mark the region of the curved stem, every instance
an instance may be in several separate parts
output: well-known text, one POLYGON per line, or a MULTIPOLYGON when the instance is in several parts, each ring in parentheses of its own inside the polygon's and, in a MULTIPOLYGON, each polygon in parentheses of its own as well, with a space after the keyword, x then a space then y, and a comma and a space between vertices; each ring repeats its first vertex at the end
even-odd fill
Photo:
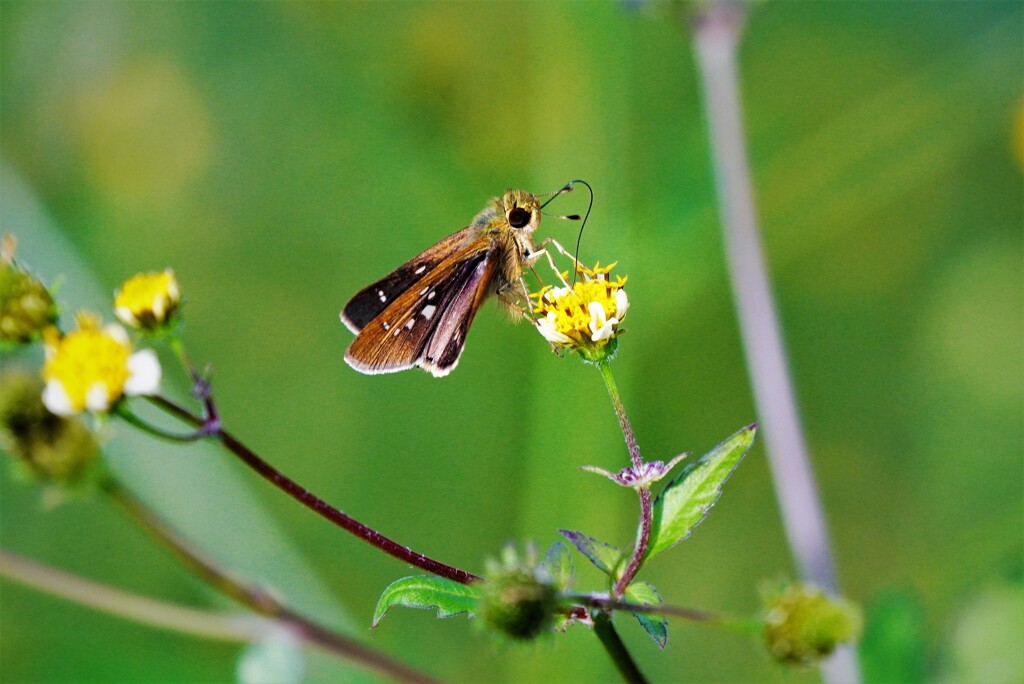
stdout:
POLYGON ((289 608, 264 588, 246 581, 238 575, 222 567, 169 525, 125 487, 112 477, 108 477, 101 485, 103 490, 145 529, 165 546, 181 561, 217 590, 264 616, 284 623, 299 637, 391 678, 413 682, 430 682, 431 678, 381 653, 333 631, 289 608))
MULTIPOLYGON (((428 557, 394 541, 362 523, 324 501, 277 470, 221 426, 217 418, 215 423, 210 426, 210 434, 216 438, 232 453, 267 480, 303 505, 357 537, 398 559, 433 574, 465 584, 480 580, 478 576, 428 557)), ((198 427, 207 425, 206 421, 168 399, 158 395, 146 397, 154 404, 182 420, 198 427)), ((206 399, 207 404, 212 404, 212 400, 206 399)))
POLYGON ((647 680, 640 670, 636 662, 631 655, 615 629, 609 614, 603 611, 595 611, 593 615, 594 629, 596 634, 624 680, 633 684, 645 684, 647 680))
POLYGON ((649 487, 641 487, 639 491, 641 510, 641 519, 638 531, 637 540, 630 559, 622 575, 616 582, 613 589, 616 596, 622 596, 640 569, 648 549, 652 526, 652 497, 649 487))

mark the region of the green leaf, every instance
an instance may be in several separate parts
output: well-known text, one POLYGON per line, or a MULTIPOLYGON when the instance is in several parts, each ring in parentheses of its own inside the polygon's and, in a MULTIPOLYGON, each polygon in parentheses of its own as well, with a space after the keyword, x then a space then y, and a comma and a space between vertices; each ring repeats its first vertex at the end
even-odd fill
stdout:
POLYGON ((555 542, 550 548, 542 565, 549 573, 556 588, 559 592, 569 591, 572 583, 574 571, 571 554, 566 546, 560 542, 555 542))
POLYGON ((668 484, 654 502, 651 539, 645 559, 649 559, 688 537, 695 526, 701 522, 720 496, 723 483, 728 479, 752 444, 757 426, 751 425, 739 431, 704 456, 697 463, 686 466, 677 478, 668 484))
MULTIPOLYGON (((667 619, 659 615, 635 612, 633 615, 644 629, 658 645, 663 650, 667 641, 667 619)), ((662 605, 663 601, 655 588, 650 584, 643 582, 638 582, 629 585, 626 590, 624 596, 628 602, 643 605, 662 605)))
POLYGON ((622 552, 617 548, 582 533, 562 529, 558 531, 567 539, 599 569, 612 577, 617 577, 617 569, 623 558, 622 552))
POLYGON ((371 628, 375 627, 391 607, 397 605, 416 608, 436 608, 438 618, 445 618, 464 613, 472 614, 476 609, 479 598, 479 591, 475 586, 462 584, 451 580, 431 575, 422 575, 399 579, 387 587, 381 596, 374 612, 371 628))

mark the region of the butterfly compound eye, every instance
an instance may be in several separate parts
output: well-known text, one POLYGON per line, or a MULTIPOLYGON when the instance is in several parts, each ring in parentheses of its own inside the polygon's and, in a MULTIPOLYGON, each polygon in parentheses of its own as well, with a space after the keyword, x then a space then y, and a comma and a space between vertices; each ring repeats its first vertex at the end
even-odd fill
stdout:
POLYGON ((529 211, 521 207, 517 207, 509 211, 507 217, 510 225, 515 228, 521 228, 529 223, 531 216, 529 211))

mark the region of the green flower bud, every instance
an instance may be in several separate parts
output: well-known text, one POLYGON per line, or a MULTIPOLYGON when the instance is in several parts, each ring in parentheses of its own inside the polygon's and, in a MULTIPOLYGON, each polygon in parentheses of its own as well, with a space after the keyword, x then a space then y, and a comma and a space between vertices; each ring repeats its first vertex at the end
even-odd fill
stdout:
POLYGON ((776 660, 793 664, 809 665, 832 653, 839 644, 856 640, 860 634, 862 626, 862 616, 859 606, 845 599, 830 597, 816 587, 810 585, 794 584, 765 595, 766 609, 764 636, 769 651, 776 660))
POLYGON ((516 641, 529 641, 552 628, 558 608, 558 592, 548 571, 537 563, 536 549, 528 548, 524 558, 520 558, 513 547, 508 546, 503 553, 502 562, 488 562, 488 571, 481 587, 482 595, 479 614, 487 627, 516 641))
POLYGON ((44 406, 41 399, 43 385, 36 376, 24 371, 8 371, 0 375, 0 448, 17 458, 23 469, 36 479, 63 484, 77 484, 83 481, 97 457, 97 443, 91 431, 81 419, 61 417, 50 413, 44 406))
POLYGON ((57 318, 57 310, 56 305, 49 291, 38 279, 15 265, 13 261, 13 239, 7 235, 3 251, 3 257, 0 261, 0 342, 22 344, 32 341, 46 328, 53 324, 57 318))

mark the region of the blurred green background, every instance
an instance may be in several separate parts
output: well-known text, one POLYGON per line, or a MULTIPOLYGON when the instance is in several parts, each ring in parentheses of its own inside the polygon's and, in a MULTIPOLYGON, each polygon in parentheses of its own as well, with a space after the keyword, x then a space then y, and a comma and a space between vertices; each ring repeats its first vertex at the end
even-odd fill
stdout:
MULTIPOLYGON (((650 459, 706 450, 755 417, 726 276, 696 70, 687 33, 668 10, 607 3, 204 3, 0 2, 0 151, 3 163, 2 231, 19 234, 22 257, 47 281, 61 278, 67 315, 78 306, 105 307, 116 284, 136 271, 174 267, 185 292, 186 339, 193 358, 210 365, 227 426, 285 472, 358 518, 430 555, 475 571, 509 539, 551 544, 562 526, 625 545, 635 529, 634 497, 577 466, 624 466, 627 456, 599 375, 574 360, 558 360, 529 326, 511 325, 492 303, 480 311, 458 371, 441 381, 419 372, 373 377, 356 374, 341 359, 351 337, 336 316, 351 294, 470 220, 489 197, 513 186, 546 193, 573 178, 586 178, 598 193, 580 254, 586 260, 619 261, 633 303, 615 370, 642 449, 650 459)), ((758 5, 741 46, 745 115, 763 233, 804 420, 845 591, 868 609, 865 670, 872 681, 979 679, 974 661, 1020 668, 998 644, 1021 644, 1024 462, 1022 275, 1023 5, 1014 3, 781 2, 758 5)), ((396 609, 373 633, 366 630, 379 591, 409 570, 302 509, 215 448, 167 448, 113 424, 108 448, 114 466, 145 498, 232 567, 268 581, 300 607, 439 677, 463 681, 594 681, 615 679, 610 662, 584 627, 528 648, 496 646, 463 618, 439 622, 428 612, 396 609)), ((143 627, 0 580, 0 676, 5 681, 222 681, 231 680, 240 648, 143 627)), ((38 492, 2 474, 2 547, 117 586, 191 605, 229 608, 107 503, 95 498, 44 511, 38 492)), ((644 574, 670 603, 743 614, 758 608, 757 584, 792 572, 761 445, 731 479, 717 508, 689 541, 649 565, 644 574)), ((773 666, 753 639, 673 620, 663 653, 626 617, 619 629, 653 680, 812 682, 816 673, 773 666)), ((318 682, 353 676, 328 657, 313 657, 308 674, 318 682)), ((577 225, 548 220, 539 232, 571 244, 577 225)), ((598 575, 577 558, 579 588, 598 588, 598 575)), ((559 200, 559 213, 585 209, 584 192, 559 200)), ((169 378, 169 393, 185 397, 185 383, 169 378)))

